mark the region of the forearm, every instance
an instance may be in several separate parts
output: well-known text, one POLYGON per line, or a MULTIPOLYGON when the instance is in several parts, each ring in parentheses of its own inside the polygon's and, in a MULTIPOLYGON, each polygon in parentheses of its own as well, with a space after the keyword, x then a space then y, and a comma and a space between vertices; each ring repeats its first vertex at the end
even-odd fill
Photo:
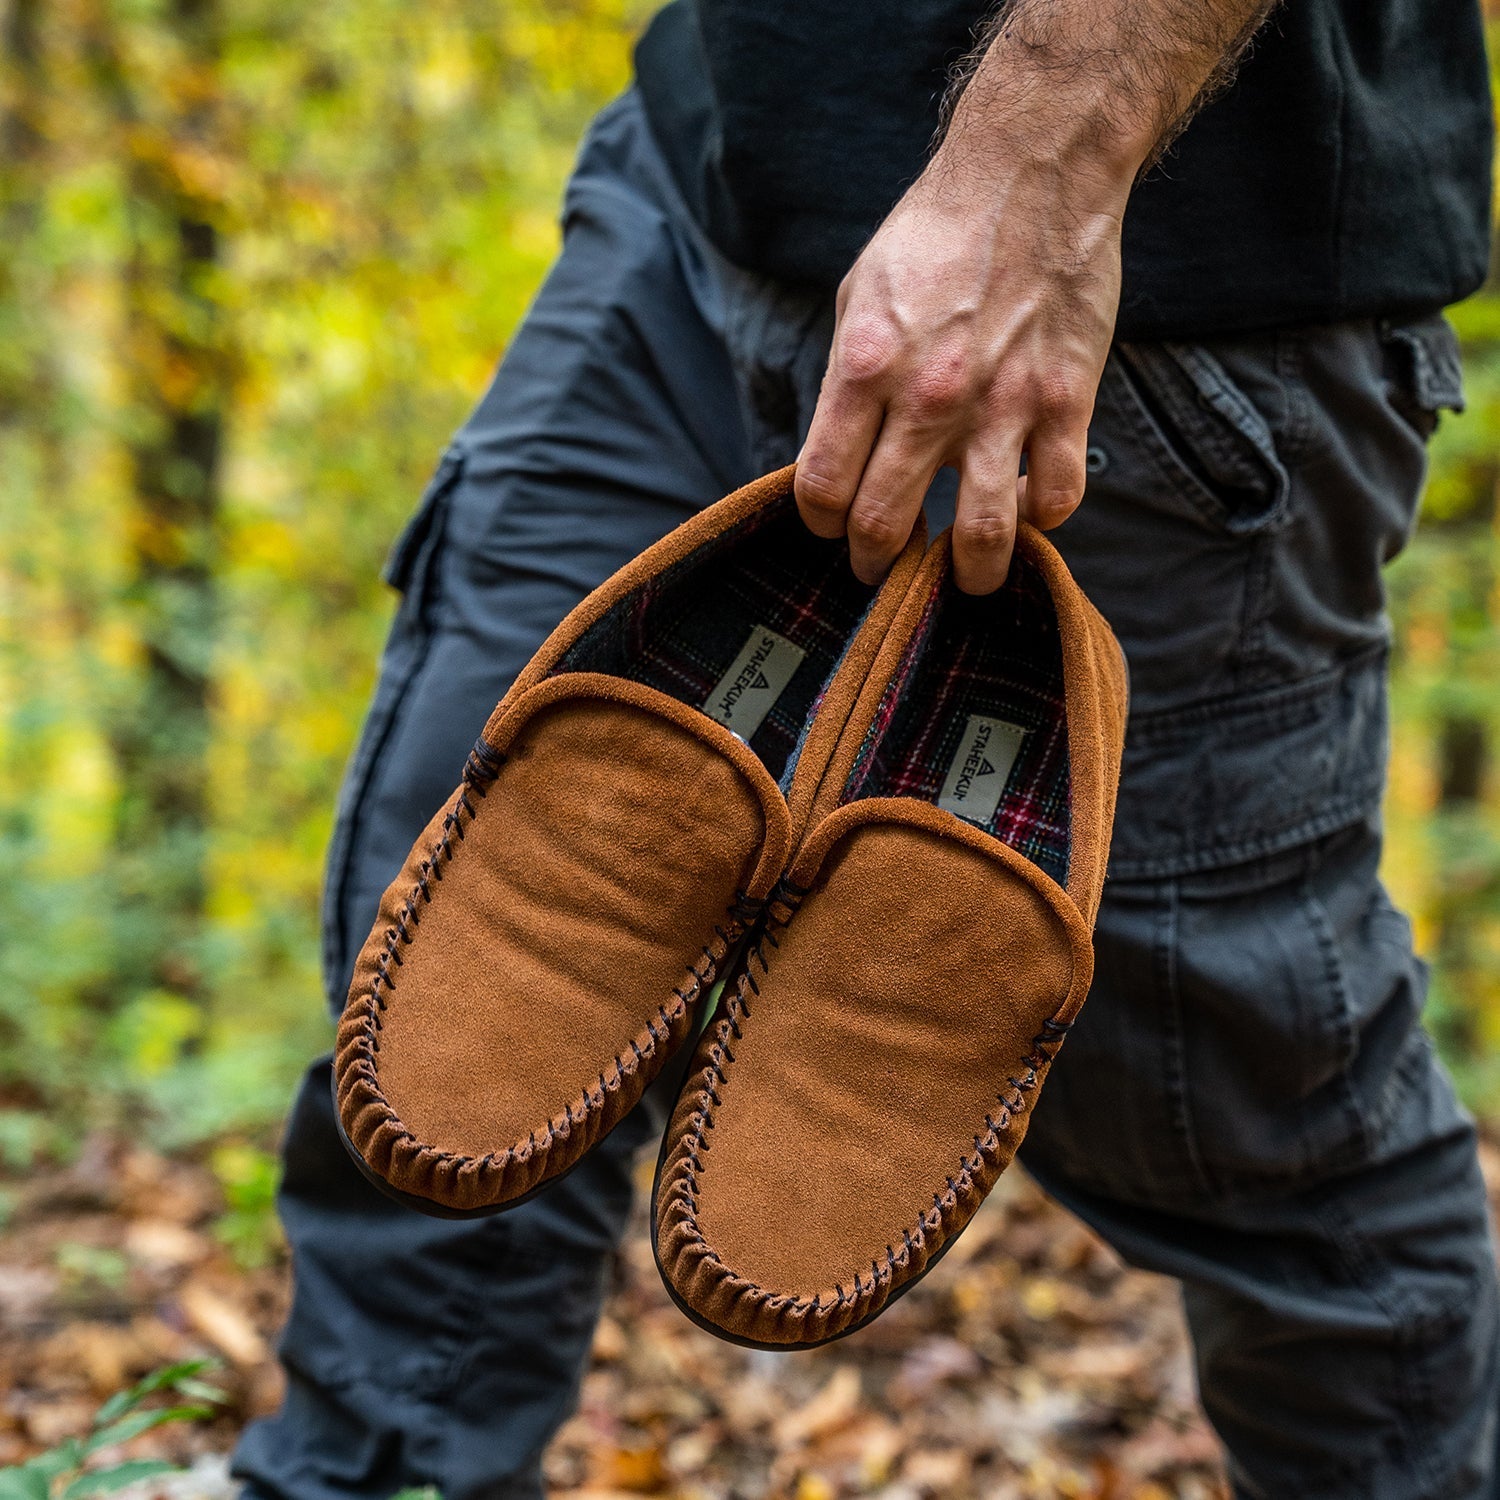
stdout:
POLYGON ((1068 172, 1083 186, 1125 194, 1141 171, 1157 158, 1202 102, 1230 81, 1236 62, 1277 0, 1010 0, 986 27, 968 63, 960 70, 946 108, 944 138, 933 162, 938 171, 962 173, 971 192, 976 178, 996 179, 1018 171, 1068 172))
POLYGON ((854 570, 868 582, 880 576, 905 543, 936 469, 952 464, 961 474, 953 542, 954 575, 961 588, 982 594, 1006 576, 1018 515, 1045 529, 1063 521, 1083 497, 1088 423, 1119 307, 1121 223, 1132 185, 1208 91, 1221 84, 1274 0, 1012 0, 999 13, 955 88, 946 131, 929 164, 867 246, 842 285, 829 369, 799 467, 796 492, 805 521, 820 536, 848 535, 854 570))

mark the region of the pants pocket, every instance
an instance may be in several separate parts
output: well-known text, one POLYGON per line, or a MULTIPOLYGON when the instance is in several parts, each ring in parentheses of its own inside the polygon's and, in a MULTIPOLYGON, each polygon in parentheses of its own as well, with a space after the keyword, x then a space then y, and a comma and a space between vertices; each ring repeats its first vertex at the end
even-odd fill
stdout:
POLYGON ((1048 1176, 1115 1202, 1188 1209, 1315 1185, 1375 1159, 1397 1139, 1404 1114, 1430 1082, 1428 1043, 1418 1023, 1425 977, 1411 950, 1409 928, 1378 883, 1379 834, 1361 825, 1273 857, 1170 882, 1110 882, 1097 926, 1094 987, 1040 1099, 1022 1156, 1048 1176))
POLYGON ((1302 376, 1302 343, 1294 333, 1276 333, 1204 343, 1124 343, 1113 348, 1103 375, 1090 428, 1091 467, 1084 502, 1053 537, 1080 583, 1115 629, 1130 661, 1134 702, 1142 712, 1175 707, 1236 691, 1250 684, 1245 671, 1271 602, 1270 552, 1294 519, 1309 397, 1302 376))
POLYGON ((385 582, 398 591, 412 608, 421 611, 427 603, 427 585, 435 577, 434 560, 443 537, 450 497, 463 473, 464 452, 455 444, 445 450, 417 508, 392 547, 382 575, 385 582))
POLYGON ((1219 1195, 1316 1182, 1369 1161, 1379 1148, 1383 1129, 1425 1063, 1425 1040, 1418 1023, 1424 988, 1424 972, 1411 951, 1409 929, 1377 881, 1379 838, 1363 825, 1331 837, 1304 854, 1301 868, 1264 886, 1235 888, 1236 870, 1177 882, 1174 888, 1174 938, 1169 982, 1180 1032, 1182 1111, 1186 1140, 1205 1187, 1219 1195))
POLYGON ((451 496, 464 470, 464 452, 454 444, 443 455, 418 507, 392 549, 383 576, 402 596, 382 657, 375 694, 342 783, 326 865, 322 901, 322 966, 326 999, 335 1013, 341 1008, 354 948, 365 934, 349 931, 347 893, 364 806, 373 774, 412 683, 424 662, 433 631, 432 617, 451 496))
MULTIPOLYGON (((1159 472, 1168 499, 1209 530, 1250 537, 1284 521, 1291 495, 1291 479, 1270 420, 1208 345, 1180 343, 1118 345, 1111 361, 1114 371, 1108 390, 1130 435, 1159 472)), ((1275 367, 1279 357, 1274 345, 1265 352, 1266 364, 1275 367)))
POLYGON ((1379 326, 1387 402, 1407 422, 1424 442, 1434 434, 1443 410, 1463 411, 1465 404, 1460 348, 1453 326, 1439 313, 1422 319, 1401 321, 1385 320, 1379 326))

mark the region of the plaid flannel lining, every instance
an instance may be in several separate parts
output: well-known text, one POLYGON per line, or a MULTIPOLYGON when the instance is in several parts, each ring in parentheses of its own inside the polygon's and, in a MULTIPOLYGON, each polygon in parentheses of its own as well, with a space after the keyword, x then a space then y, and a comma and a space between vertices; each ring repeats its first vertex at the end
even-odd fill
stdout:
POLYGON ((1004 589, 986 598, 970 598, 948 588, 933 596, 859 752, 844 797, 907 796, 936 803, 971 714, 1002 719, 1028 730, 994 816, 984 827, 1063 884, 1068 867, 1070 780, 1060 638, 1051 598, 1035 566, 1018 556, 1004 589))
POLYGON ((873 591, 858 582, 847 564, 847 544, 818 539, 806 531, 789 499, 761 510, 649 581, 610 610, 568 652, 553 673, 596 670, 640 682, 700 709, 754 629, 770 629, 802 648, 806 656, 749 743, 774 777, 785 777, 813 707, 868 607, 873 591))

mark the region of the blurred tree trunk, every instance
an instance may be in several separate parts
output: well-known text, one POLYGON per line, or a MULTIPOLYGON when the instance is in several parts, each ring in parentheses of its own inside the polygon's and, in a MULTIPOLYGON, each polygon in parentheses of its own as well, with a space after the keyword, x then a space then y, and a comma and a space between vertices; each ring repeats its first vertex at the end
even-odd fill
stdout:
MULTIPOLYGON (((0 258, 0 305, 8 311, 7 325, 17 324, 24 297, 21 280, 35 240, 44 167, 45 140, 40 123, 46 91, 40 22, 41 0, 9 0, 0 29, 0 60, 3 64, 4 89, 0 96, 0 242, 7 250, 0 258)), ((43 370, 29 368, 39 363, 42 353, 18 326, 13 335, 21 353, 0 367, 0 422, 51 417, 53 405, 50 383, 35 392, 31 376, 42 377, 43 370)))
POLYGON ((3 15, 3 46, 7 86, 0 115, 0 148, 8 181, 4 207, 5 229, 31 229, 35 218, 35 198, 18 190, 34 177, 34 166, 41 152, 42 140, 37 117, 42 90, 39 16, 40 0, 11 0, 3 15))
POLYGON ((1484 720, 1476 716, 1463 715, 1446 717, 1440 725, 1439 761, 1440 807, 1446 812, 1467 811, 1482 801, 1489 761, 1488 729, 1484 720))
POLYGON ((133 80, 122 66, 118 35, 106 32, 106 66, 125 159, 129 224, 124 281, 124 374, 127 382, 133 503, 127 526, 130 581, 126 592, 144 661, 137 700, 119 719, 112 737, 121 779, 118 839, 140 886, 132 893, 152 919, 136 951, 125 958, 129 980, 196 996, 203 986, 194 944, 201 931, 206 889, 205 864, 212 671, 217 615, 215 586, 223 437, 228 379, 216 285, 220 248, 213 170, 220 47, 218 0, 173 0, 164 14, 171 60, 164 76, 133 80))

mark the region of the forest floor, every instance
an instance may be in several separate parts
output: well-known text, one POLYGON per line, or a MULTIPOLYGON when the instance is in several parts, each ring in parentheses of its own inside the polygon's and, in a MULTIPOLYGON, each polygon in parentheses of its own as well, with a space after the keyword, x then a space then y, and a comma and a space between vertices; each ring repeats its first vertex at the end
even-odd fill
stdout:
MULTIPOLYGON (((781 1355, 741 1351, 691 1326, 666 1300, 639 1220, 619 1260, 615 1289, 597 1335, 578 1413, 563 1427, 546 1460, 554 1500, 623 1500, 652 1495, 687 1500, 827 1500, 863 1494, 889 1499, 1221 1500, 1226 1494, 1214 1441, 1194 1403, 1194 1380, 1172 1283, 1131 1270, 1017 1171, 1008 1175, 939 1269, 866 1331, 817 1352, 781 1355)), ((163 1456, 192 1467, 188 1477, 155 1488, 177 1500, 224 1500, 233 1493, 223 1461, 242 1422, 277 1405, 281 1378, 271 1350, 289 1295, 288 1266, 272 1240, 263 1266, 245 1268, 243 1224, 233 1233, 215 1176, 203 1165, 96 1140, 71 1167, 15 1184, 0 1242, 0 1465, 17 1461, 85 1429, 92 1411, 115 1390, 159 1366, 203 1353, 216 1359, 228 1403, 212 1423, 162 1428, 134 1441, 130 1456, 163 1456)), ((1486 1151, 1492 1192, 1500 1183, 1500 1155, 1486 1151)))

